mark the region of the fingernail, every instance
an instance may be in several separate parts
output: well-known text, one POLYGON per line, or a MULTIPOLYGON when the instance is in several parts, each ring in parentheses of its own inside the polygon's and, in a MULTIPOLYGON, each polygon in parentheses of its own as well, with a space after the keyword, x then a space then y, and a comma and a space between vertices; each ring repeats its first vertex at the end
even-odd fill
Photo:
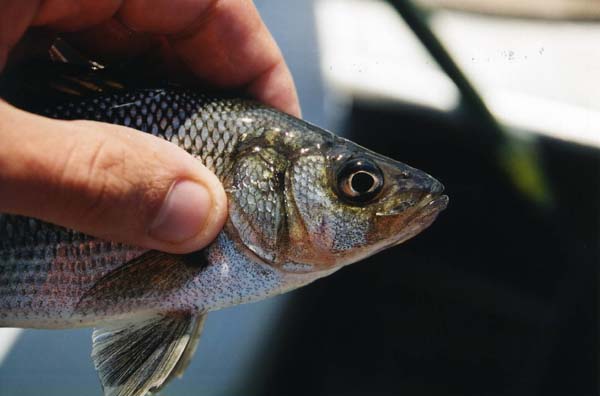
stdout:
POLYGON ((157 216, 150 226, 149 235, 156 239, 172 243, 180 243, 192 238, 200 233, 208 217, 208 213, 212 204, 211 196, 206 188, 201 184, 187 180, 176 182, 171 188, 157 216))

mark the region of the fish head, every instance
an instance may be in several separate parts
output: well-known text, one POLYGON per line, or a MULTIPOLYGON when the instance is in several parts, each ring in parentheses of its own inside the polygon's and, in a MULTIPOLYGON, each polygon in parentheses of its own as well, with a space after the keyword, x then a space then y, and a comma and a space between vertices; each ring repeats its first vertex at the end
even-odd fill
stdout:
POLYGON ((304 143, 284 153, 278 151, 282 145, 265 148, 255 147, 251 155, 244 158, 236 169, 234 195, 230 197, 230 225, 242 243, 268 265, 288 273, 328 273, 407 240, 428 227, 448 204, 448 197, 442 194, 444 188, 441 183, 426 173, 402 163, 380 155, 335 135, 323 135, 307 147, 306 132, 303 136, 304 143))
POLYGON ((286 257, 289 262, 306 264, 305 268, 320 270, 339 267, 355 262, 413 237, 432 224, 439 212, 447 207, 448 197, 442 194, 444 187, 440 182, 426 173, 402 163, 377 154, 344 139, 337 138, 324 152, 311 156, 300 157, 293 165, 289 180, 288 199, 293 202, 288 218, 290 247, 286 257))

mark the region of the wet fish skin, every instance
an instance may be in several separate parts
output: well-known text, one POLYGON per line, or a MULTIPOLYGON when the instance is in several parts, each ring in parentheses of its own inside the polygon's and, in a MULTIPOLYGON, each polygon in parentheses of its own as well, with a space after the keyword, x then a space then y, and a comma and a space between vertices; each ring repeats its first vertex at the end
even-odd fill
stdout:
POLYGON ((305 122, 250 100, 209 96, 181 88, 127 90, 69 101, 46 109, 43 114, 54 118, 95 120, 133 127, 167 140, 183 148, 214 172, 223 183, 228 196, 229 220, 215 242, 201 252, 183 256, 162 253, 102 240, 38 220, 0 213, 0 326, 59 328, 90 326, 103 327, 94 338, 94 359, 107 395, 138 395, 163 384, 186 347, 188 334, 199 334, 198 326, 206 312, 279 294, 304 285, 356 261, 406 240, 429 226, 448 203, 441 184, 426 173, 377 154, 305 122), (174 353, 148 358, 147 365, 163 358, 168 362, 152 371, 142 366, 122 380, 111 359, 140 352, 121 350, 128 342, 111 343, 121 337, 139 337, 147 328, 136 328, 140 323, 165 332, 180 332, 167 338, 174 353), (111 326, 125 322, 133 324, 115 331, 111 326), (141 373, 155 373, 143 379, 141 373))
MULTIPOLYGON (((111 321, 133 313, 146 312, 148 298, 144 296, 143 303, 126 294, 135 288, 134 284, 119 290, 109 304, 90 307, 85 311, 75 309, 84 295, 101 279, 124 264, 143 254, 145 250, 132 246, 100 240, 78 232, 26 217, 0 214, 0 325, 8 326, 52 328, 99 325, 104 320, 111 321), (144 305, 143 309, 135 304, 144 305)), ((177 144, 198 159, 226 183, 225 171, 230 168, 234 150, 243 151, 244 143, 268 135, 270 129, 285 122, 288 116, 248 100, 211 97, 181 89, 154 89, 100 96, 81 101, 70 101, 43 111, 44 115, 54 118, 95 120, 133 127, 177 144)), ((220 308, 220 304, 229 305, 250 299, 252 294, 244 294, 244 289, 254 289, 255 285, 243 286, 243 275, 235 282, 228 278, 230 284, 217 291, 221 278, 211 279, 206 270, 197 287, 202 290, 214 290, 213 295, 203 296, 205 301, 197 301, 198 293, 185 289, 174 295, 155 295, 151 311, 155 312, 170 309, 192 309, 201 312, 220 308), (236 294, 240 295, 227 304, 219 302, 236 294), (230 290, 240 286, 239 291, 230 290)), ((228 237, 222 237, 224 247, 229 245, 228 237)), ((303 145, 304 139, 299 139, 295 146, 303 145)), ((266 275, 258 284, 268 283, 266 275)), ((207 249, 205 255, 216 254, 207 249)), ((237 194, 230 188, 230 196, 237 194)))
MULTIPOLYGON (((440 183, 422 172, 378 155, 295 118, 248 100, 213 98, 182 89, 157 89, 112 94, 59 105, 46 111, 46 115, 56 118, 96 120, 133 127, 173 142, 200 160, 222 180, 230 199, 230 219, 222 237, 226 245, 235 239, 241 250, 249 250, 278 271, 278 281, 266 286, 256 282, 256 288, 273 288, 269 294, 310 281, 329 270, 369 255, 377 244, 379 249, 389 244, 385 241, 402 233, 402 221, 410 211, 410 205, 404 216, 376 216, 376 212, 384 212, 398 206, 397 201, 414 203, 431 192, 441 192, 440 183), (389 199, 372 206, 341 205, 330 184, 335 163, 367 155, 379 162, 388 179, 389 199), (281 235, 280 224, 285 219, 288 235, 281 235), (402 185, 393 182, 395 172, 402 179, 402 185), (325 180, 323 185, 315 184, 316 180, 325 180)), ((126 294, 116 295, 110 306, 89 307, 89 311, 74 312, 80 299, 105 275, 145 252, 138 248, 100 240, 36 220, 2 214, 0 218, 1 274, 0 323, 32 327, 54 327, 95 325, 118 315, 126 315, 142 310, 126 294)), ((157 295, 154 308, 158 311, 165 308, 209 310, 258 298, 247 295, 224 302, 222 296, 202 296, 206 301, 193 301, 193 291, 181 290, 171 296, 157 295)), ((196 286, 203 289, 213 289, 218 280, 211 279, 212 288, 200 281, 196 286)))

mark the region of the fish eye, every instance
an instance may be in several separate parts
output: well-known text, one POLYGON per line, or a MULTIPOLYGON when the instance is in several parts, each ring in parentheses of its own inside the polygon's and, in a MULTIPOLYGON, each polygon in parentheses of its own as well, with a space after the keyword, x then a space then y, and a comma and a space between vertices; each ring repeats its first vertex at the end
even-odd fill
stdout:
POLYGON ((343 164, 337 174, 337 185, 338 195, 343 199, 350 203, 359 204, 368 202, 375 198, 382 188, 383 184, 383 174, 376 164, 366 159, 354 159, 343 164))

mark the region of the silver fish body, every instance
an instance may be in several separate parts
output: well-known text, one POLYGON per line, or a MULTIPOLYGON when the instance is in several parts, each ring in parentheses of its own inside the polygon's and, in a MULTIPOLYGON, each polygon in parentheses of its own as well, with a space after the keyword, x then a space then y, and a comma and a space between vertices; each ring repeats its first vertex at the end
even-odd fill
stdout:
MULTIPOLYGON (((153 297, 144 296, 137 300, 128 295, 135 285, 116 291, 110 301, 98 301, 83 308, 80 301, 101 278, 145 253, 144 249, 98 239, 35 219, 0 213, 0 325, 23 327, 53 327, 93 326, 124 316, 171 310, 192 309, 203 312, 257 299, 279 291, 275 273, 266 275, 270 267, 258 268, 256 263, 240 260, 228 233, 224 232, 213 245, 202 253, 202 261, 214 262, 212 257, 219 256, 219 264, 202 268, 202 273, 188 279, 189 285, 173 292, 153 293, 153 297), (253 271, 263 271, 262 275, 254 279, 253 271), (220 257, 230 259, 226 264, 220 257), (220 285, 226 279, 228 285, 220 285)), ((268 220, 267 216, 260 216, 272 209, 273 202, 237 189, 233 175, 227 173, 237 153, 257 149, 264 139, 291 139, 295 148, 323 144, 328 134, 304 134, 305 125, 300 121, 251 101, 239 99, 222 99, 177 89, 155 89, 101 96, 78 102, 69 102, 49 109, 44 113, 53 118, 94 120, 129 126, 165 139, 183 148, 197 158, 224 182, 232 200, 240 200, 259 216, 258 222, 268 220)), ((250 173, 244 182, 257 182, 250 173)), ((244 172, 253 172, 246 164, 244 172)))
POLYGON ((0 213, 0 326, 58 328, 95 326, 93 357, 107 395, 140 395, 160 387, 174 375, 180 375, 193 352, 206 312, 261 299, 297 288, 383 249, 404 241, 429 226, 448 201, 440 183, 425 173, 372 152, 296 118, 249 100, 212 97, 181 88, 131 90, 73 100, 48 108, 42 113, 53 118, 95 120, 133 127, 172 142, 193 155, 219 177, 228 193, 229 219, 224 229, 208 248, 190 255, 173 255, 102 240, 34 219, 0 213), (157 342, 154 348, 136 349, 148 335, 157 342), (126 371, 122 362, 139 355, 126 371))

